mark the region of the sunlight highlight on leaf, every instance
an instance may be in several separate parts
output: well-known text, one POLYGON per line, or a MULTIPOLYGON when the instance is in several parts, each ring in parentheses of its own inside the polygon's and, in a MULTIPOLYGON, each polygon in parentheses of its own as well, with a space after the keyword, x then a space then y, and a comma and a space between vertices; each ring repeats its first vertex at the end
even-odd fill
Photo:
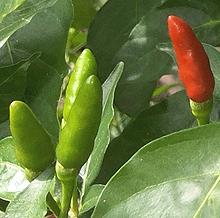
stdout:
MULTIPOLYGON (((0 48, 1 48, 12 34, 30 22, 33 17, 38 13, 45 9, 53 6, 57 1, 58 0, 46 0, 48 1, 42 0, 36 0, 32 1, 28 0, 20 7, 19 7, 3 19, 3 20, 0 24, 0 48)), ((4 16, 6 15, 2 15, 2 19, 4 16)))

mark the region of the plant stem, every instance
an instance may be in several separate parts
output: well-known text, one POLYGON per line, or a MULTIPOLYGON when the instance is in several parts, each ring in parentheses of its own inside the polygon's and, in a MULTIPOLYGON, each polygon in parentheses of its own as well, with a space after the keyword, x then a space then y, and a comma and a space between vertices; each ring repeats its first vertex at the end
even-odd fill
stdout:
POLYGON ((79 172, 75 169, 66 168, 64 167, 57 161, 56 166, 56 170, 57 176, 61 183, 62 189, 61 206, 61 210, 59 216, 59 218, 68 218, 68 213, 70 208, 71 200, 73 194, 74 188, 76 185, 76 180, 78 173, 79 172))
POLYGON ((61 207, 61 209, 60 213, 59 218, 68 218, 68 212, 70 208, 71 201, 72 195, 74 188, 74 182, 75 184, 74 178, 73 180, 63 181, 61 181, 62 189, 61 207))
POLYGON ((209 117, 204 117, 206 118, 198 118, 197 120, 198 126, 205 125, 205 124, 209 124, 210 120, 209 117))
POLYGON ((180 85, 179 83, 172 83, 174 84, 163 85, 155 89, 152 95, 152 97, 157 97, 164 93, 165 93, 171 88, 173 88, 180 85))
POLYGON ((73 217, 77 218, 78 216, 78 205, 79 207, 78 202, 78 198, 77 185, 77 181, 76 179, 75 184, 72 196, 71 207, 71 211, 73 215, 73 217))

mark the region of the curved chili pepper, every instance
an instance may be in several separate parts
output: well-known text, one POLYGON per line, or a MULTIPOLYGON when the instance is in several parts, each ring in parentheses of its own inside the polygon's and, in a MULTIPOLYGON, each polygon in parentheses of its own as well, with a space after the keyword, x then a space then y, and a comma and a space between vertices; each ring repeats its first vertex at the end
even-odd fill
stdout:
POLYGON ((192 28, 182 19, 176 16, 168 16, 168 25, 169 35, 171 39, 174 49, 176 56, 177 63, 178 67, 180 80, 182 81, 184 86, 185 86, 188 97, 193 101, 198 103, 206 101, 212 99, 213 92, 214 88, 214 80, 213 75, 211 71, 208 57, 202 45, 197 38, 193 32, 192 28))
POLYGON ((53 162, 55 154, 55 149, 48 134, 41 125, 36 117, 30 108, 24 102, 18 101, 13 101, 10 106, 10 128, 12 136, 15 142, 15 147, 16 157, 18 161, 23 167, 27 169, 34 174, 40 172, 44 170, 53 162))

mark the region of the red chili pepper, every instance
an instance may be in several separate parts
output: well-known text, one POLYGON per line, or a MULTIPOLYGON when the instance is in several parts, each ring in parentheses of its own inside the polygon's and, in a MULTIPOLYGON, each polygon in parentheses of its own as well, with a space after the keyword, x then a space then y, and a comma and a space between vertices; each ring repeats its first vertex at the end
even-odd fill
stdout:
POLYGON ((182 19, 176 16, 168 16, 168 28, 170 37, 175 51, 176 57, 179 73, 179 77, 186 89, 187 94, 190 99, 198 103, 206 101, 212 98, 214 87, 214 80, 213 75, 211 71, 208 57, 202 45, 197 38, 194 33, 191 27, 182 19))

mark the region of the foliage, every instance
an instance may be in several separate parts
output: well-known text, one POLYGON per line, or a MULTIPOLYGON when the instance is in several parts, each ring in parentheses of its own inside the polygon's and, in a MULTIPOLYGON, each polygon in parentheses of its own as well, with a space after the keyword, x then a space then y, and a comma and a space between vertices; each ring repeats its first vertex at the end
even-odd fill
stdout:
POLYGON ((53 144, 57 146, 61 127, 62 107, 65 97, 65 88, 71 71, 77 58, 85 47, 90 48, 95 56, 98 68, 98 76, 102 83, 103 98, 102 119, 95 141, 94 148, 87 162, 80 171, 77 181, 78 187, 79 216, 96 218, 105 217, 156 217, 204 217, 219 218, 220 192, 220 122, 220 53, 218 47, 220 43, 220 1, 216 0, 150 0, 146 1, 138 0, 90 0, 86 1, 70 0, 0 0, 0 217, 21 218, 29 217, 40 218, 59 213, 61 187, 54 170, 55 162, 32 181, 26 179, 25 172, 16 159, 14 144, 9 128, 9 106, 12 101, 17 100, 26 102, 49 135, 53 144), (197 127, 196 121, 192 114, 185 92, 176 88, 177 84, 175 56, 167 32, 167 17, 172 14, 181 17, 189 23, 202 43, 208 55, 215 82, 211 120, 210 124, 197 127), (160 78, 168 74, 176 80, 168 84, 160 85, 160 78))

